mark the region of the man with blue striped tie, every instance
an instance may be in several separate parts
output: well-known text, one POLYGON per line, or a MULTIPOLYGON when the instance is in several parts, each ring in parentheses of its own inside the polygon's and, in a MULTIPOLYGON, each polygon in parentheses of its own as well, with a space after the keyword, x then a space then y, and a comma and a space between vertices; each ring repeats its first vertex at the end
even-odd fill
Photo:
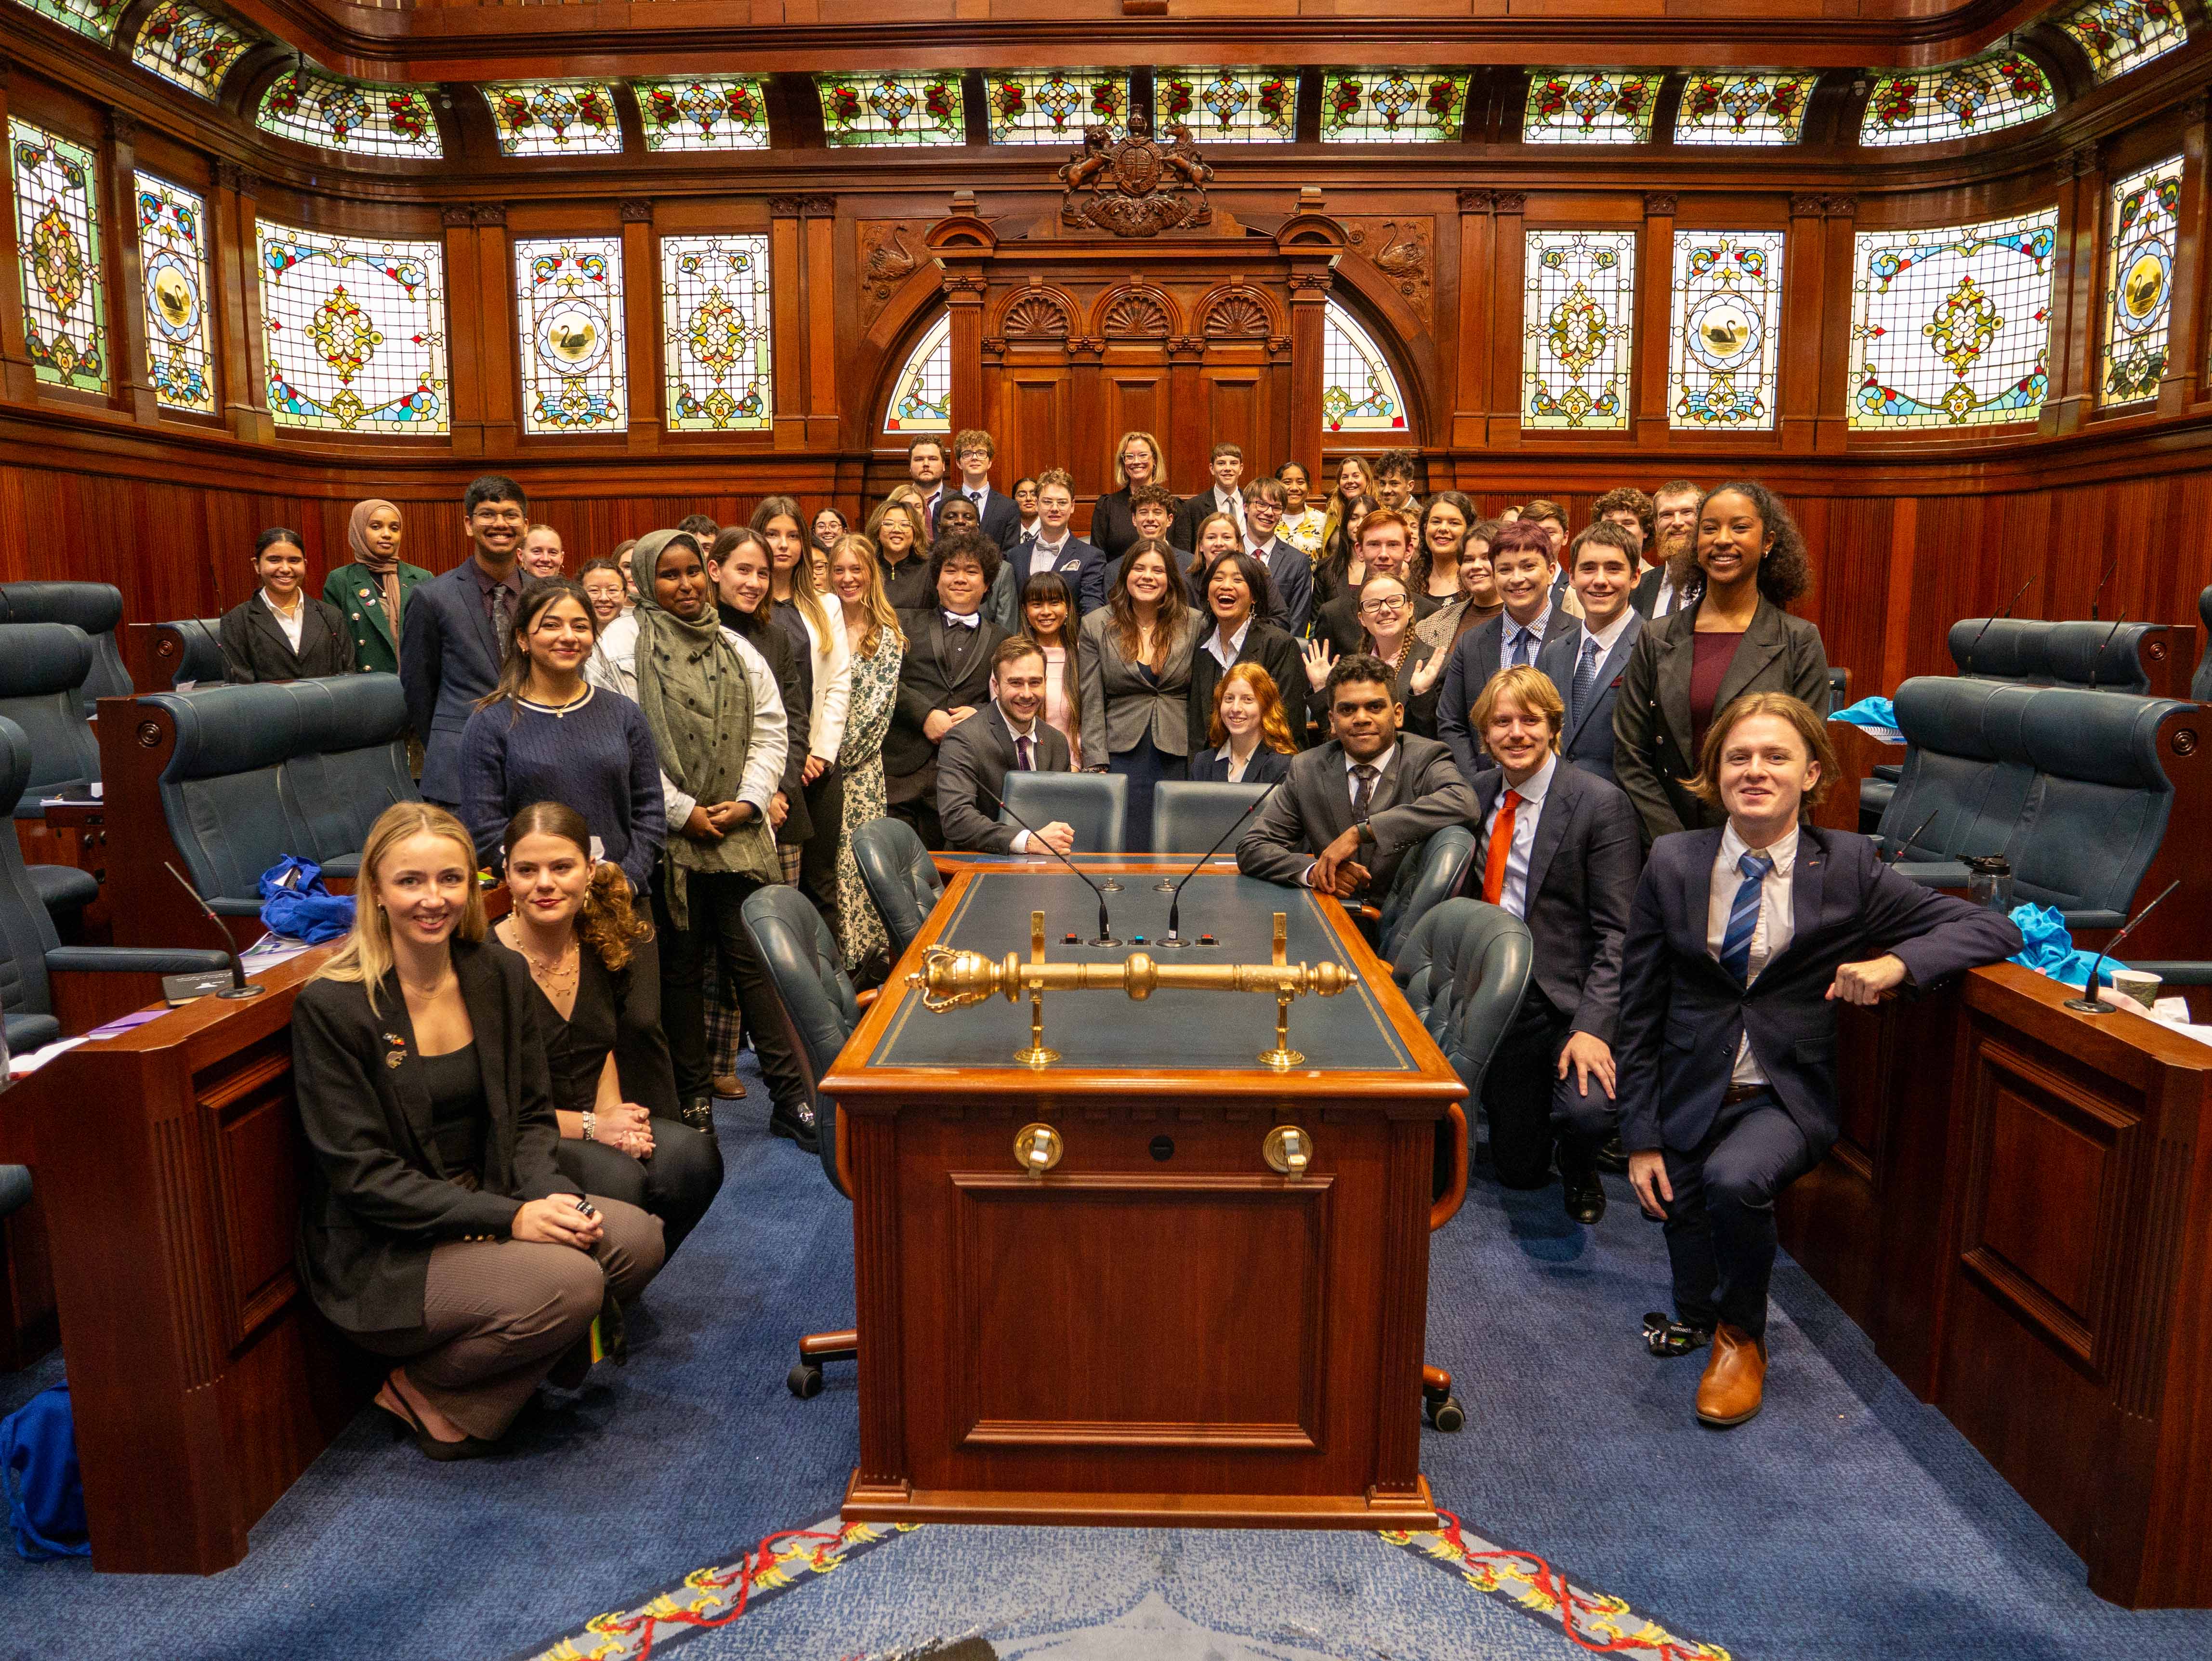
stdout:
POLYGON ((1760 1409, 1766 1365, 1767 1292, 1777 1242, 1773 1203, 1780 1191, 1821 1160, 1839 1134, 1835 1072, 1838 1002, 1869 1004, 1908 980, 1919 987, 2020 951, 2021 934, 2003 916, 1917 885, 1880 861, 1867 837, 1801 824, 1838 770, 1823 722, 1791 695, 1764 691, 1739 697, 1711 724, 1691 789, 1728 812, 1725 826, 1663 835, 1653 843, 1627 925, 1615 1059, 1622 1136, 1632 1183, 1647 1214, 1664 1219, 1674 1281, 1674 1315, 1647 1317, 1645 1339, 1655 1355, 1679 1355, 1713 1343, 1695 1402, 1698 1419, 1718 1427, 1742 1423, 1760 1409))

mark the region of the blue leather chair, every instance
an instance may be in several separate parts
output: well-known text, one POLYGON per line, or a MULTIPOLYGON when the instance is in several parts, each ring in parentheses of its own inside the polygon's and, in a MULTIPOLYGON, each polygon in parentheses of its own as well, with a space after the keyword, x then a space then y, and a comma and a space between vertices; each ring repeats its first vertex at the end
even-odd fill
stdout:
MULTIPOLYGON (((1270 792, 1271 785, 1183 781, 1164 781, 1155 788, 1151 824, 1151 849, 1157 853, 1203 855, 1240 824, 1247 823, 1253 806, 1270 792)), ((1233 837, 1228 852, 1235 852, 1233 837)))
POLYGON ((124 612, 121 591, 109 584, 78 581, 27 581, 0 585, 0 623, 50 623, 72 625, 84 631, 94 643, 94 666, 81 691, 83 715, 93 715, 98 697, 129 696, 136 690, 120 654, 116 636, 124 612))
POLYGON ((313 859, 331 877, 356 874, 362 844, 376 817, 394 802, 418 800, 405 754, 406 710, 398 677, 374 673, 281 683, 216 687, 141 695, 139 702, 170 711, 177 739, 159 782, 160 798, 171 836, 185 862, 187 877, 221 916, 258 915, 259 876, 289 854, 313 859))
POLYGON ((1961 675, 2039 686, 2068 686, 2148 696, 2153 686, 2143 660, 2145 639, 2167 632, 2162 624, 2002 618, 1964 618, 1954 624, 1948 636, 1948 650, 1961 675))
POLYGON ((1080 854, 1121 854, 1126 849, 1127 778, 1119 775, 1009 770, 1004 782, 1002 800, 1011 812, 1002 813, 1000 823, 1014 824, 1013 813, 1037 828, 1054 820, 1066 823, 1073 829, 1075 850, 1080 854))
POLYGON ((31 770, 14 812, 16 818, 42 818, 40 799, 70 790, 83 790, 100 777, 97 740, 83 714, 82 693, 95 662, 91 637, 73 625, 56 623, 0 624, 0 717, 15 721, 31 744, 31 770))
POLYGON ((2212 586, 2200 591, 2197 605, 2202 627, 2201 637, 2205 642, 2193 674, 2191 692, 2191 698, 2200 702, 2212 702, 2212 586))
POLYGON ((220 618, 182 618, 156 624, 154 652, 155 661, 168 673, 172 691, 186 682, 197 686, 222 684, 227 678, 219 639, 220 618))
POLYGON ((915 938, 943 892, 943 881, 932 856, 911 826, 886 816, 863 824, 852 832, 852 850, 863 884, 887 932, 891 964, 895 965, 915 938))
POLYGON ((1900 858, 1902 873, 1939 885, 1962 886, 1967 879, 1962 856, 2003 852, 2028 806, 2036 782, 2021 731, 2026 712, 2040 690, 1978 678, 1926 677, 1906 681, 1894 698, 1899 725, 1910 746, 1892 800, 1881 817, 1878 833, 1885 851, 1900 858))
MULTIPOLYGON (((11 1053, 25 1053, 65 1036, 54 1013, 50 977, 59 970, 173 974, 221 970, 228 965, 228 956, 218 951, 62 946, 47 910, 29 880, 14 836, 0 837, 0 1025, 11 1053)), ((0 802, 12 807, 30 778, 33 751, 27 737, 15 722, 0 717, 0 802)))
POLYGON ((2005 850, 2013 868, 2016 898, 2059 909, 2071 930, 2117 928, 2124 921, 2134 896, 2167 832, 2175 792, 2160 759, 2160 726, 2171 713, 2191 707, 2179 701, 2051 688, 2038 693, 2023 721, 2027 751, 2039 775, 2035 800, 2005 850))
POLYGON ((1474 852, 1476 838, 1471 828, 1451 824, 1434 832, 1419 851, 1403 859, 1380 906, 1361 906, 1360 915, 1376 926, 1376 954, 1389 963, 1421 918, 1456 889, 1474 852))

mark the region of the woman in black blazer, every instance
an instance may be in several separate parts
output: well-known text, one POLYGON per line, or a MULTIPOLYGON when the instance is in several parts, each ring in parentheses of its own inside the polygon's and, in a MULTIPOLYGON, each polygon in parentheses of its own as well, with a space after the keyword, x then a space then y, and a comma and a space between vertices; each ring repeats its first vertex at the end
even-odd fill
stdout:
POLYGON ((1190 753, 1194 758, 1206 744, 1215 717, 1216 692, 1227 669, 1246 663, 1256 664, 1269 675, 1279 700, 1294 700, 1295 720, 1286 716, 1294 744, 1304 727, 1304 674, 1298 643, 1288 631, 1264 614, 1273 587, 1265 569, 1251 556, 1238 551, 1221 557, 1208 574, 1205 599, 1211 622, 1193 656, 1189 697, 1190 753))
POLYGON ((495 948, 520 955, 535 983, 560 1138, 555 1154, 562 1175, 585 1192, 609 1195, 659 1217, 670 1256, 704 1214, 724 1180, 723 1159, 711 1129, 695 1129, 682 1118, 673 1062, 661 1024, 659 961, 651 924, 638 916, 617 866, 592 859, 588 825, 573 808, 554 801, 528 806, 510 822, 501 837, 514 910, 489 934, 495 948))
MULTIPOLYGON (((1131 491, 1147 484, 1165 490, 1164 459, 1157 440, 1150 433, 1133 430, 1122 434, 1115 451, 1116 490, 1101 496, 1094 505, 1085 539, 1102 550, 1108 563, 1118 560, 1139 538, 1139 532, 1132 518, 1131 491)), ((1165 536, 1165 529, 1155 534, 1165 536)))
POLYGON ((1285 705, 1271 675, 1257 662, 1240 661, 1221 676, 1212 697, 1213 710, 1204 738, 1194 739, 1189 764, 1189 778, 1197 782, 1272 784, 1287 777, 1296 749, 1285 705))
POLYGON ((431 804, 401 803, 379 816, 363 846, 353 933, 297 995, 292 1016, 295 1092, 310 1157, 302 1177, 298 1270, 319 1311, 360 1346, 399 1360, 374 1397, 434 1459, 474 1457, 495 1445, 543 1378, 579 1384, 591 1361, 587 1336, 594 1318, 640 1294, 664 1259, 659 1221, 622 1201, 580 1195, 556 1164, 556 1123, 530 974, 519 958, 487 948, 472 839, 455 818, 431 804))
POLYGON ((1782 500, 1756 481, 1728 483, 1707 494, 1700 506, 1695 541, 1673 576, 1680 599, 1674 611, 1641 630, 1631 651, 1614 709, 1614 764, 1617 782, 1638 808, 1645 847, 1659 837, 1683 830, 1716 828, 1725 819, 1721 809, 1689 791, 1711 719, 1735 699, 1750 692, 1790 693, 1825 720, 1831 699, 1827 662, 1817 627, 1783 610, 1810 588, 1810 569, 1804 540, 1782 500))
POLYGON ((219 624, 218 638, 227 681, 234 684, 291 680, 352 673, 356 666, 355 645, 343 614, 335 605, 305 593, 306 557, 299 533, 282 527, 264 531, 255 543, 254 567, 262 587, 254 596, 227 612, 219 624))

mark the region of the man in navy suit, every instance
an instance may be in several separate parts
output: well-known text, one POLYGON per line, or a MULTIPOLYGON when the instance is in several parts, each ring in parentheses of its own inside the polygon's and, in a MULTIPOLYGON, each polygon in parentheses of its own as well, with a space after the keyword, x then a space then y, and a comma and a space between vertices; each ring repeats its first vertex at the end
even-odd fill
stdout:
POLYGON ((1565 709, 1562 747, 1567 761, 1613 783, 1613 714, 1617 691, 1644 620, 1631 604, 1636 577, 1635 540, 1620 526, 1600 520, 1578 534, 1571 545, 1571 583, 1584 615, 1573 627, 1554 634, 1540 648, 1536 665, 1557 687, 1565 709))
POLYGON ((1021 514, 1013 498, 991 489, 989 476, 995 453, 994 440, 986 429, 963 429, 955 438, 954 451, 962 478, 957 491, 974 503, 981 531, 1000 546, 1002 551, 1011 553, 1021 538, 1021 514))
POLYGON ((1030 575, 1048 570, 1060 575, 1075 601, 1079 616, 1105 603, 1107 585, 1105 559, 1102 551, 1073 533, 1070 525, 1073 507, 1073 479, 1064 469, 1047 469, 1037 476, 1039 522, 1036 537, 1023 542, 1011 557, 1017 593, 1030 575))
POLYGON ((1445 670, 1437 707, 1438 737, 1449 745, 1464 776, 1472 781, 1495 763, 1480 751, 1479 736, 1469 727, 1469 712, 1475 698, 1501 668, 1536 664, 1545 646, 1570 631, 1575 620, 1553 601, 1553 581, 1556 562, 1552 539, 1545 528, 1525 519, 1503 524, 1492 546, 1493 572, 1506 609, 1498 616, 1469 630, 1460 640, 1445 670))
POLYGON ((1275 534, 1286 507, 1287 495, 1279 479, 1263 477, 1244 489, 1247 527, 1245 551, 1265 567, 1281 607, 1273 620, 1295 637, 1304 633, 1312 613, 1313 578, 1311 560, 1302 551, 1275 534))
POLYGON ((487 475, 472 481, 464 496, 464 527, 473 545, 471 557, 453 570, 419 584, 409 597, 403 619, 399 672, 411 726, 425 746, 420 788, 424 800, 454 809, 461 800, 460 764, 462 733, 478 701, 495 690, 509 651, 524 582, 516 562, 527 526, 528 502, 522 487, 505 476, 487 475))
POLYGON ((2019 952, 2021 935, 2004 916, 1920 886, 1881 863, 1867 837, 1799 823, 1836 776, 1836 761, 1820 718, 1790 694, 1765 691, 1741 697, 1712 721, 1692 789, 1728 812, 1726 825, 1659 837, 1636 893, 1625 946, 1618 1065, 1620 1115, 1631 1181, 1646 1213, 1664 1219, 1673 1274, 1675 1317, 1647 1317, 1646 1341, 1656 1354, 1684 1354, 1711 1338, 1714 1350, 1697 1390, 1697 1417, 1715 1427, 1738 1425, 1758 1413, 1763 1398, 1768 1285, 1777 1244, 1773 1202, 1782 1189, 1818 1164, 1838 1135, 1836 1075, 1838 1004, 1869 1004, 1908 980, 1919 987, 2019 952))

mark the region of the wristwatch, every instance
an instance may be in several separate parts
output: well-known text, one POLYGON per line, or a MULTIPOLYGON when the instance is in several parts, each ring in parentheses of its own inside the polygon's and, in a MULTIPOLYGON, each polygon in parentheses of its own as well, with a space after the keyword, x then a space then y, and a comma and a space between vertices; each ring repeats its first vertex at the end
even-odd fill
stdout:
POLYGON ((586 1109, 581 1114, 581 1139, 588 1142, 595 1140, 596 1114, 594 1109, 586 1109))
POLYGON ((1355 828, 1358 841, 1364 844, 1376 843, 1376 837, 1370 820, 1364 818, 1357 822, 1355 828))

